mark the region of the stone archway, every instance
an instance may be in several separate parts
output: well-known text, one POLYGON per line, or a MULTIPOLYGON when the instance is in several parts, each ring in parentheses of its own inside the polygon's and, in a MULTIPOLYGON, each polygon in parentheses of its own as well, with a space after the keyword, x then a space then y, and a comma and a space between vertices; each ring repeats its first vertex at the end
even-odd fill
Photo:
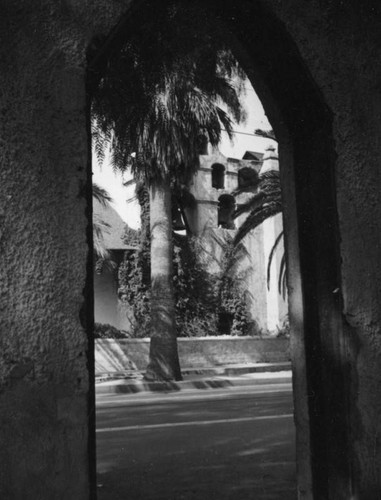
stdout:
MULTIPOLYGON (((284 221, 288 259, 289 302, 292 334, 292 348, 297 436, 298 488, 301 499, 314 495, 318 498, 349 498, 351 490, 350 480, 348 406, 345 373, 347 364, 341 315, 340 293, 331 294, 340 287, 340 263, 337 230, 337 216, 335 195, 332 115, 313 82, 291 38, 274 14, 259 2, 245 1, 239 4, 226 0, 222 3, 210 1, 210 6, 227 26, 232 46, 263 103, 279 141, 281 172, 285 208, 284 221), (328 382, 334 377, 337 383, 333 385, 328 382)), ((125 15, 112 35, 108 50, 116 50, 130 24, 130 15, 125 15)), ((102 71, 102 64, 107 60, 107 50, 98 61, 98 68, 92 66, 92 75, 102 71)), ((149 2, 136 5, 142 16, 145 9, 149 7, 149 2)))
MULTIPOLYGON (((381 403, 378 393, 381 381, 380 302, 381 263, 379 257, 381 222, 381 195, 379 173, 381 104, 379 98, 381 72, 373 57, 380 49, 379 32, 380 8, 376 2, 318 2, 263 0, 209 2, 226 21, 235 47, 276 131, 280 144, 289 266, 290 299, 293 321, 293 352, 300 498, 377 499, 381 488, 381 455, 379 446, 381 403)), ((91 387, 92 366, 91 257, 87 266, 88 247, 85 231, 91 217, 90 172, 86 173, 88 128, 86 122, 86 67, 88 93, 109 51, 128 26, 128 10, 149 8, 149 4, 139 0, 79 2, 29 2, 22 0, 2 3, 0 63, 1 157, 0 237, 2 260, 0 286, 2 314, 1 334, 0 451, 0 496, 7 498, 86 498, 94 492, 94 400, 91 387)))

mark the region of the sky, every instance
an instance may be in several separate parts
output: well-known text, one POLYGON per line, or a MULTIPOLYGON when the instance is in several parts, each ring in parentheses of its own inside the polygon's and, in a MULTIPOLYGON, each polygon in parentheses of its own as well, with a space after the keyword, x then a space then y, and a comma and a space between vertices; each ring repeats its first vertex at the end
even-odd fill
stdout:
MULTIPOLYGON (((264 111, 261 103, 248 80, 245 85, 246 95, 242 97, 242 101, 247 113, 247 118, 244 124, 235 124, 234 129, 237 133, 234 134, 234 142, 231 143, 226 133, 223 132, 223 136, 220 146, 221 153, 226 156, 240 159, 247 150, 259 152, 264 152, 265 148, 270 144, 276 145, 272 140, 252 135, 255 129, 261 128, 267 130, 271 128, 264 111)), ((126 223, 131 227, 135 229, 140 226, 140 212, 138 203, 134 198, 134 186, 123 186, 123 181, 130 178, 128 174, 114 173, 106 158, 102 166, 99 165, 95 156, 93 153, 93 181, 107 190, 113 199, 112 205, 126 223)))

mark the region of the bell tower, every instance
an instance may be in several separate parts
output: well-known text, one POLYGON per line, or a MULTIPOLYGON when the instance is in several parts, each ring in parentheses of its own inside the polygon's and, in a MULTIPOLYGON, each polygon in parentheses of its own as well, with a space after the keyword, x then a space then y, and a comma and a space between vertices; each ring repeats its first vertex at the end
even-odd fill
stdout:
MULTIPOLYGON (((190 190, 195 200, 193 206, 185 211, 190 229, 199 240, 205 255, 200 257, 207 265, 208 271, 213 274, 220 272, 224 250, 223 244, 233 240, 237 230, 248 214, 233 219, 233 214, 237 206, 250 198, 253 193, 244 192, 236 196, 232 195, 238 189, 253 185, 261 173, 270 170, 278 170, 278 159, 274 146, 269 146, 264 153, 247 151, 242 159, 227 158, 218 149, 209 147, 200 157, 200 165, 190 184, 190 190)), ((253 325, 252 333, 275 333, 287 314, 287 303, 278 292, 278 275, 280 263, 280 248, 276 253, 271 269, 269 289, 267 285, 267 265, 272 246, 282 227, 282 219, 281 214, 266 221, 248 234, 243 241, 244 251, 237 268, 237 272, 244 284, 248 301, 248 314, 253 325)))

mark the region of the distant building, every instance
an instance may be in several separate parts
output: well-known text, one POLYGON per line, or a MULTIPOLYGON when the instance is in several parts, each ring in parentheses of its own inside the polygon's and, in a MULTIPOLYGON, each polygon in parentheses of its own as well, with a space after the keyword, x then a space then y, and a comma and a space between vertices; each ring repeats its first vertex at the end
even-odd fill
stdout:
MULTIPOLYGON (((232 215, 237 204, 243 203, 252 194, 244 193, 234 198, 232 192, 238 188, 252 183, 253 177, 267 170, 278 170, 278 158, 274 148, 271 146, 263 153, 247 151, 242 159, 227 158, 216 149, 210 151, 204 150, 206 154, 200 155, 200 165, 189 186, 190 192, 194 200, 190 207, 185 209, 187 222, 192 233, 197 236, 204 251, 200 256, 210 273, 218 273, 221 269, 223 250, 221 243, 233 238, 237 228, 246 217, 247 213, 233 221, 232 215)), ((267 286, 267 268, 269 255, 274 241, 282 230, 282 214, 267 220, 245 237, 243 241, 246 252, 237 266, 237 276, 240 281, 247 304, 248 317, 252 327, 250 333, 276 333, 286 318, 288 313, 287 302, 278 291, 278 279, 280 263, 283 253, 283 243, 279 247, 273 260, 270 278, 270 287, 267 286)), ((133 330, 133 320, 131 314, 118 297, 118 284, 117 269, 122 260, 126 250, 135 251, 136 247, 124 243, 121 237, 127 226, 112 207, 105 207, 95 200, 94 205, 94 212, 108 226, 104 234, 104 243, 110 254, 114 267, 109 265, 97 266, 94 273, 94 290, 95 322, 104 323, 129 332, 133 330)), ((179 211, 173 221, 175 230, 185 229, 179 211)))
MULTIPOLYGON (((196 235, 205 251, 202 257, 207 264, 209 272, 214 273, 219 271, 223 251, 219 241, 225 241, 234 236, 236 228, 243 222, 247 214, 233 220, 232 215, 236 206, 246 200, 251 194, 244 193, 235 198, 232 194, 233 191, 250 183, 260 172, 279 169, 278 159, 274 146, 269 146, 264 154, 256 152, 247 151, 242 159, 227 158, 216 149, 211 150, 205 149, 205 154, 200 155, 200 166, 190 185, 190 190, 195 199, 193 206, 185 211, 191 232, 196 235)), ((278 291, 278 278, 280 262, 283 252, 283 245, 279 246, 272 264, 270 287, 267 287, 267 267, 269 254, 276 237, 282 230, 282 214, 267 220, 248 235, 243 241, 247 252, 240 262, 238 272, 246 292, 249 316, 253 326, 253 333, 258 330, 264 333, 276 333, 287 316, 287 302, 278 291)))
POLYGON ((118 298, 118 266, 122 262, 125 250, 133 251, 137 249, 133 246, 127 245, 122 241, 122 236, 127 226, 120 217, 118 213, 110 206, 106 207, 94 199, 94 213, 105 223, 106 227, 103 233, 104 244, 110 255, 110 261, 96 265, 94 271, 94 314, 96 323, 109 324, 121 330, 129 332, 131 329, 131 323, 128 312, 118 298))

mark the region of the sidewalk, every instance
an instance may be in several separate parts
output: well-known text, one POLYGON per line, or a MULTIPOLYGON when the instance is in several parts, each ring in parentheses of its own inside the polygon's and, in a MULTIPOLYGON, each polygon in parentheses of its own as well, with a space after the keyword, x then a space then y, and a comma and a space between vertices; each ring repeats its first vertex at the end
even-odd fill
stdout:
POLYGON ((291 363, 257 363, 255 364, 233 365, 220 366, 205 368, 186 368, 182 370, 183 380, 175 382, 148 382, 143 379, 143 373, 136 371, 131 371, 123 373, 99 374, 96 378, 96 394, 134 394, 142 392, 164 392, 179 391, 187 389, 216 389, 258 384, 262 385, 272 383, 282 384, 291 383, 291 363))

